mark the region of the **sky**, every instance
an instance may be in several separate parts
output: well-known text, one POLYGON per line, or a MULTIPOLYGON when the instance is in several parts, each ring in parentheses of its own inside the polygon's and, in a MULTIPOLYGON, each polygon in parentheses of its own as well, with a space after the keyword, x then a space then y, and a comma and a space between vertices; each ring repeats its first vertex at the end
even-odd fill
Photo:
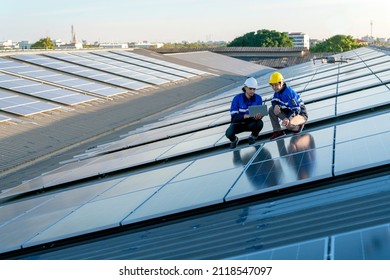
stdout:
POLYGON ((151 42, 214 41, 230 41, 249 32, 255 32, 262 29, 274 30, 278 32, 303 32, 313 39, 326 39, 335 35, 350 35, 356 39, 368 35, 379 37, 390 38, 390 1, 382 0, 258 0, 118 0, 63 0, 59 1, 47 0, 19 0, 17 1, 4 1, 0 6, 0 41, 11 40, 15 42, 25 40, 33 42, 45 37, 62 40, 67 43, 71 41, 71 27, 73 26, 78 38, 90 42, 103 42, 120 43, 146 41, 151 42))

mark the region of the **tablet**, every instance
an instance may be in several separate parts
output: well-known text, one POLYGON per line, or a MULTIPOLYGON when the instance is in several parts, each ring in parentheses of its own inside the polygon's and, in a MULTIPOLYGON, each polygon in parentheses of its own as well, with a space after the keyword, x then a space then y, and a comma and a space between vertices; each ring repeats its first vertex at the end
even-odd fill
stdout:
POLYGON ((249 112, 250 117, 254 117, 257 113, 259 113, 264 116, 268 115, 268 112, 267 105, 255 105, 253 106, 248 106, 249 112))

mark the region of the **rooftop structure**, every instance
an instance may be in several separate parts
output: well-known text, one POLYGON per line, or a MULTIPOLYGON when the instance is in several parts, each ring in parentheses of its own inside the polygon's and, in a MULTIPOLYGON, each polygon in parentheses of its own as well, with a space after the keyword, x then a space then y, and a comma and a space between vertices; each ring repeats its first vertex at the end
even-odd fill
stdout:
POLYGON ((45 102, 62 108, 23 117, 7 111, 1 128, 9 135, 1 138, 5 151, 1 158, 3 191, 0 195, 0 251, 2 259, 321 259, 389 259, 390 205, 390 151, 387 144, 390 139, 390 125, 384 121, 390 117, 390 58, 388 50, 367 47, 336 55, 349 60, 345 63, 304 63, 280 70, 287 81, 303 98, 309 113, 309 121, 300 135, 289 135, 270 142, 271 125, 268 119, 255 146, 248 146, 243 133, 241 144, 234 150, 228 150, 229 140, 223 135, 230 121, 229 110, 231 98, 239 92, 246 77, 255 75, 260 85, 257 91, 269 105, 273 93, 267 81, 273 69, 208 52, 194 54, 164 55, 151 52, 115 51, 96 53, 89 52, 58 54, 20 55, 5 57, 1 68, 0 85, 7 93, 30 97, 26 88, 35 87, 38 80, 46 86, 44 92, 56 89, 68 79, 47 80, 50 75, 34 75, 35 71, 52 71, 125 91, 104 95, 67 84, 65 89, 92 99, 72 104, 66 96, 61 99, 70 103, 62 105, 51 96, 45 102), (155 72, 140 77, 129 71, 118 71, 136 63, 133 59, 149 70, 153 64, 155 72), (170 75, 192 74, 182 80, 164 83, 158 73, 167 74, 168 68, 179 72, 170 75), (52 117, 52 123, 40 115, 52 117))

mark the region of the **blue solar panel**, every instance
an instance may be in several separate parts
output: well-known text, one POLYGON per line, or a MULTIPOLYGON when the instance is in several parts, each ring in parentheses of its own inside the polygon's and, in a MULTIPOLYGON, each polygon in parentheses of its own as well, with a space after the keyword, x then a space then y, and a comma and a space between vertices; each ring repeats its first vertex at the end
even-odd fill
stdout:
POLYGON ((334 250, 333 259, 338 260, 390 260, 390 227, 388 223, 380 226, 342 234, 334 236, 332 239, 334 250))
POLYGON ((175 69, 182 70, 182 71, 198 75, 206 74, 206 72, 202 71, 192 68, 173 63, 169 62, 159 59, 153 58, 135 53, 134 52, 120 51, 113 51, 113 53, 119 54, 125 56, 131 57, 140 60, 162 65, 175 69))
POLYGON ((332 164, 333 158, 332 154, 333 148, 333 130, 330 128, 318 133, 307 133, 300 135, 266 143, 263 148, 259 149, 252 162, 244 171, 231 190, 227 195, 226 200, 230 200, 253 195, 302 183, 332 176, 332 164))
POLYGON ((358 112, 365 109, 370 109, 377 108, 383 105, 390 104, 390 90, 385 86, 380 86, 372 88, 363 90, 353 93, 337 97, 337 115, 347 114, 353 112, 358 112))
POLYGON ((43 112, 60 108, 60 106, 53 104, 46 103, 30 98, 23 97, 0 90, 0 110, 2 110, 11 113, 25 116, 43 112))
POLYGON ((126 78, 119 77, 115 75, 92 69, 78 65, 73 64, 69 62, 61 61, 54 59, 55 58, 44 57, 37 55, 18 55, 16 56, 12 56, 12 58, 46 67, 52 69, 64 72, 70 74, 79 76, 85 78, 94 79, 92 80, 103 82, 112 85, 120 87, 134 90, 138 90, 149 87, 151 85, 126 78))
POLYGON ((157 83, 162 84, 166 83, 170 81, 178 81, 183 80, 183 78, 159 71, 157 71, 154 69, 147 68, 146 65, 143 67, 145 65, 140 66, 124 62, 125 56, 120 60, 115 60, 115 54, 107 52, 99 52, 97 53, 77 53, 77 55, 90 59, 95 60, 112 65, 120 67, 126 69, 142 73, 159 78, 161 79, 153 79, 157 83))
POLYGON ((29 95, 34 96, 68 105, 75 105, 80 103, 92 101, 98 99, 95 97, 89 96, 81 94, 77 92, 60 88, 50 85, 43 84, 38 82, 21 78, 16 77, 6 74, 0 74, 1 79, 0 82, 0 87, 10 90, 29 95))
POLYGON ((98 84, 94 82, 84 79, 75 77, 70 75, 60 73, 50 70, 45 69, 34 65, 28 65, 17 61, 13 61, 4 59, 0 59, 0 69, 6 70, 8 72, 49 82, 64 86, 71 87, 76 89, 85 90, 97 94, 104 96, 112 96, 117 94, 121 94, 126 92, 126 90, 117 88, 110 87, 106 85, 98 84))
POLYGON ((327 259, 327 254, 328 240, 325 238, 321 238, 323 239, 314 240, 290 245, 267 250, 262 250, 259 252, 243 254, 237 257, 229 258, 231 260, 323 260, 327 259))
MULTIPOLYGON (((46 54, 47 56, 62 60, 83 66, 86 66, 94 69, 103 71, 122 76, 128 78, 144 82, 146 83, 159 85, 170 82, 167 80, 163 79, 150 75, 116 66, 108 64, 106 62, 101 62, 93 59, 95 56, 91 54, 79 54, 78 56, 70 54, 66 54, 60 53, 62 54, 46 54)), ((145 83, 144 86, 148 86, 145 83)))
POLYGON ((124 225, 137 222, 142 220, 165 216, 166 215, 177 213, 192 209, 211 205, 223 202, 223 198, 232 183, 238 177, 241 172, 241 168, 236 168, 197 177, 190 179, 172 183, 169 183, 158 190, 151 198, 146 201, 125 219, 122 222, 124 225))
POLYGON ((49 226, 46 226, 46 229, 37 236, 33 236, 22 244, 24 248, 47 242, 63 239, 99 230, 107 229, 119 226, 121 221, 125 218, 154 193, 157 188, 150 188, 148 189, 131 193, 117 197, 110 198, 102 200, 92 201, 85 204, 78 208, 77 211, 69 212, 68 214, 49 226))

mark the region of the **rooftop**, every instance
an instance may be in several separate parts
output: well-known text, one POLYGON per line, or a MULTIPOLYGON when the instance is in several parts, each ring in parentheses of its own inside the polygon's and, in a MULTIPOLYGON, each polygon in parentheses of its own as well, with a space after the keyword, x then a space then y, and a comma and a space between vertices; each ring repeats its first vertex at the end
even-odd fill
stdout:
MULTIPOLYGON (((317 63, 307 62, 280 70, 290 86, 300 93, 308 108, 309 120, 303 132, 273 141, 267 140, 272 130, 268 119, 255 146, 248 146, 245 132, 237 149, 230 151, 224 133, 230 121, 229 108, 232 97, 240 92, 245 76, 255 76, 260 83, 258 91, 268 103, 273 93, 267 82, 273 69, 208 52, 167 56, 144 51, 128 51, 121 54, 123 59, 100 60, 101 54, 50 54, 6 56, 4 60, 42 67, 56 72, 86 78, 85 72, 66 71, 72 64, 122 77, 114 61, 125 63, 126 54, 142 54, 142 61, 162 65, 164 61, 188 68, 198 71, 180 81, 143 86, 103 98, 84 92, 83 96, 98 98, 75 104, 62 105, 49 111, 22 117, 7 112, 0 128, 8 134, 0 139, 5 146, 1 159, 3 191, 0 195, 0 251, 2 259, 389 259, 390 205, 389 147, 390 127, 385 121, 390 115, 390 59, 388 50, 365 47, 341 54, 349 62, 317 63), (73 56, 82 57, 82 62, 73 56)), ((0 81, 9 81, 11 76, 38 82, 28 71, 16 74, 14 68, 0 68, 0 81)), ((14 80, 7 89, 8 94, 21 94, 26 85, 14 80)), ((98 83, 114 86, 109 79, 98 83)), ((48 85, 47 78, 40 77, 40 83, 48 85)), ((89 80, 99 81, 89 72, 89 80)), ((123 83, 114 88, 125 89, 123 83)), ((58 80, 50 86, 59 86, 58 80)), ((60 104, 50 100, 49 104, 60 104)))

